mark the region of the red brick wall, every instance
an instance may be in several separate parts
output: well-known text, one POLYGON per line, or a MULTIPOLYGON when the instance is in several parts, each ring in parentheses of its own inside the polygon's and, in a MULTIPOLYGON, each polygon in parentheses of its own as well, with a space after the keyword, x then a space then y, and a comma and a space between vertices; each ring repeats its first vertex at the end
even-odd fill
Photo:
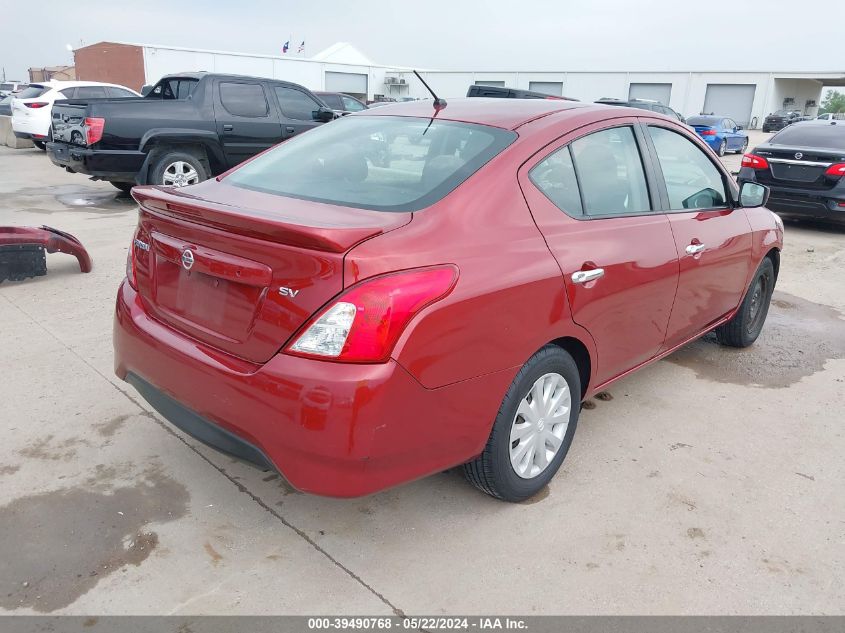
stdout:
POLYGON ((97 81, 122 85, 139 91, 145 82, 143 55, 143 49, 138 46, 112 43, 108 42, 100 42, 74 51, 75 62, 77 79, 83 81, 97 81))

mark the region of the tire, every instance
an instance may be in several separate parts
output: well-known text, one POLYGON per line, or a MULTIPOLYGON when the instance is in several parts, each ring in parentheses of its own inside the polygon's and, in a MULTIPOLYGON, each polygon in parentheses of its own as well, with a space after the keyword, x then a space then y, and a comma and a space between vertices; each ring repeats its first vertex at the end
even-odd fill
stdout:
POLYGON ((577 425, 580 410, 581 388, 579 370, 573 358, 564 350, 554 345, 547 345, 529 359, 516 375, 505 396, 494 422, 488 441, 481 455, 464 465, 464 473, 469 482, 487 494, 505 501, 518 502, 530 498, 548 484, 560 467, 570 447, 577 425), (553 410, 559 412, 568 405, 566 423, 562 413, 558 413, 560 422, 551 424, 548 409, 542 408, 534 422, 523 411, 533 417, 533 394, 538 384, 542 394, 554 399, 560 396, 558 407, 553 410), (537 451, 537 424, 542 438, 543 460, 537 451), (523 465, 522 475, 517 470, 513 461, 523 465), (550 460, 548 451, 554 450, 558 440, 557 448, 550 460), (545 467, 537 465, 544 460, 548 463, 545 467), (520 446, 525 447, 520 458, 520 446))
POLYGON ((128 195, 133 187, 135 186, 135 183, 124 182, 110 181, 110 185, 111 184, 122 192, 128 195))
POLYGON ((759 266, 740 306, 732 319, 715 329, 716 336, 719 343, 726 346, 741 348, 747 347, 754 343, 761 331, 767 315, 776 279, 771 259, 765 257, 759 266))
POLYGON ((747 137, 745 139, 742 146, 741 147, 737 152, 739 154, 744 154, 747 150, 749 142, 747 137))
POLYGON ((725 155, 727 147, 727 143, 725 139, 723 139, 720 144, 719 147, 717 154, 721 157, 725 155))
POLYGON ((201 159, 196 155, 188 151, 172 149, 164 149, 154 158, 150 171, 149 184, 181 187, 207 180, 209 175, 201 159))
POLYGON ((33 141, 34 146, 40 150, 45 151, 46 151, 46 142, 42 141, 34 140, 33 141))

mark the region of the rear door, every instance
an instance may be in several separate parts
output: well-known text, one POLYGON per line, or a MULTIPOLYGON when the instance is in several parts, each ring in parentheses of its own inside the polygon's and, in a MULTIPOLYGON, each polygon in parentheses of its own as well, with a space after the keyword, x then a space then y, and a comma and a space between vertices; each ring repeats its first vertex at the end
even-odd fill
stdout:
POLYGON ((737 307, 744 293, 751 270, 751 231, 744 210, 732 208, 732 194, 727 175, 701 146, 679 128, 665 126, 655 121, 648 121, 645 129, 660 187, 663 203, 676 244, 680 262, 678 287, 664 348, 668 349, 686 341, 737 307))
POLYGON ((653 211, 660 205, 652 176, 644 169, 641 153, 644 141, 632 117, 592 125, 568 134, 524 165, 520 171, 520 181, 531 211, 562 271, 573 319, 590 332, 597 349, 596 375, 598 383, 602 383, 652 358, 663 345, 678 278, 678 256, 668 219, 663 213, 653 211))
POLYGON ((277 101, 282 117, 283 138, 288 138, 313 128, 321 124, 314 117, 314 113, 323 106, 318 102, 307 92, 291 85, 283 84, 271 84, 272 91, 277 101))
POLYGON ((283 134, 277 110, 271 103, 266 87, 260 80, 234 79, 215 79, 214 94, 214 108, 217 130, 220 137, 229 167, 236 165, 279 142, 283 138, 283 134))

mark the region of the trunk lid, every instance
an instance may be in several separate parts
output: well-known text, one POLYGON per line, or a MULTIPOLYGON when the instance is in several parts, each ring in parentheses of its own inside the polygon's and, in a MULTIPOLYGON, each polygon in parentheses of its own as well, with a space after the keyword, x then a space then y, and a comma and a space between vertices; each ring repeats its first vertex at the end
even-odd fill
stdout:
POLYGON ((254 363, 269 360, 309 317, 344 288, 343 255, 361 241, 410 223, 413 214, 380 212, 317 203, 246 190, 212 180, 184 189, 138 187, 132 193, 141 206, 138 234, 133 245, 138 290, 147 311, 154 318, 199 341, 254 363))
POLYGON ((808 147, 786 147, 775 145, 767 144, 758 147, 754 153, 765 158, 769 161, 769 170, 760 170, 756 177, 761 184, 790 185, 803 188, 824 190, 834 187, 840 179, 825 176, 825 171, 831 164, 844 162, 842 151, 808 147))

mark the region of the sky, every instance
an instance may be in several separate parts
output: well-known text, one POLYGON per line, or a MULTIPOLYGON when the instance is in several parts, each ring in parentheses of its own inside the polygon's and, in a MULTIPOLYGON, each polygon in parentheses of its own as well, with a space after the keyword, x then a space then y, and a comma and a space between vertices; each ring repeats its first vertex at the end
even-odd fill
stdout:
POLYGON ((58 0, 40 0, 37 19, 29 3, 16 0, 0 0, 0 66, 5 68, 7 79, 26 79, 28 67, 73 63, 65 45, 91 44, 105 40, 280 55, 284 41, 306 42, 305 56, 310 56, 338 41, 348 41, 377 63, 447 70, 682 70, 845 71, 845 57, 841 53, 845 16, 845 2, 830 2, 822 11, 797 9, 794 0, 709 0, 692 3, 681 0, 485 0, 426 0, 419 2, 376 0, 205 0, 145 0, 139 3, 110 0, 80 0, 69 15, 58 0))

